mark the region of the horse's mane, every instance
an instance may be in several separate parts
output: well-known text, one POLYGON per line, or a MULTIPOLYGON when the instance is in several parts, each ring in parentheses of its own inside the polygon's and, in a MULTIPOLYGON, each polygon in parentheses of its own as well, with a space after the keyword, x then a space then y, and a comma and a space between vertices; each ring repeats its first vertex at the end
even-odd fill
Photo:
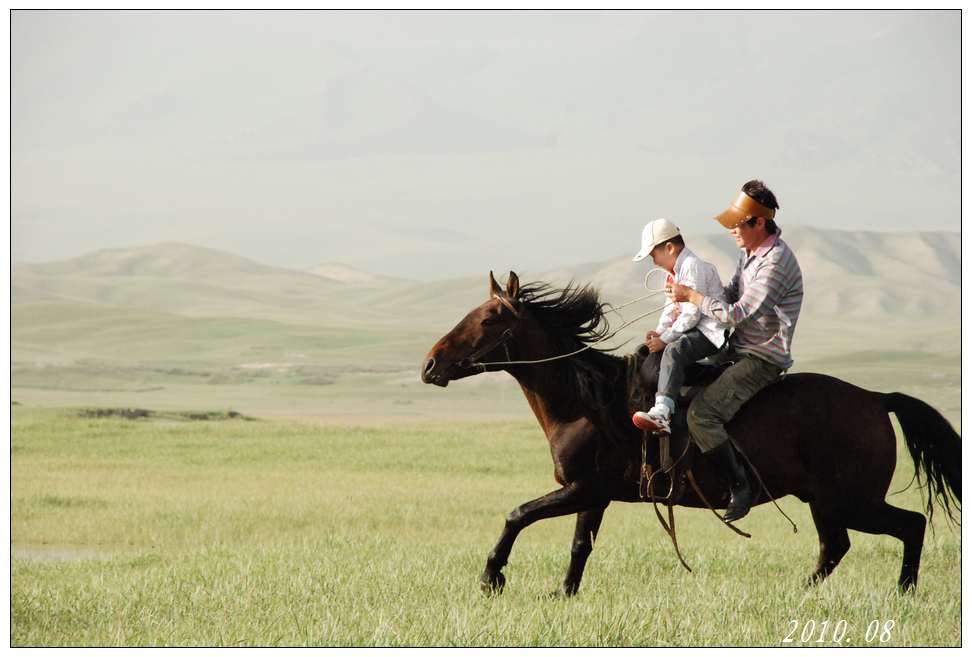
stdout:
MULTIPOLYGON (((554 340, 558 353, 569 353, 609 335, 611 331, 605 312, 610 311, 610 304, 600 301, 598 290, 588 285, 578 286, 571 281, 565 288, 559 289, 542 282, 529 283, 520 288, 517 298, 549 333, 554 340)), ((626 405, 624 383, 625 364, 622 359, 607 353, 617 348, 604 348, 593 347, 563 360, 567 373, 567 383, 574 397, 595 414, 594 420, 608 430, 608 434, 620 438, 628 423, 620 424, 626 417, 626 405)))
POLYGON ((611 306, 600 301, 598 291, 589 285, 579 286, 571 281, 564 289, 557 289, 546 283, 538 282, 528 284, 520 288, 517 299, 528 306, 534 317, 546 328, 556 334, 558 338, 588 344, 604 337, 610 333, 610 326, 604 312, 611 306))

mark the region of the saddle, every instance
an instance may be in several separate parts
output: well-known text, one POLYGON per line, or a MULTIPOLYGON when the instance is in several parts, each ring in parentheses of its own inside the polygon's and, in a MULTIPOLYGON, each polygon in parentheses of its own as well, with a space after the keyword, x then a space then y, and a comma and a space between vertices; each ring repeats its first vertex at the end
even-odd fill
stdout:
MULTIPOLYGON (((684 383, 679 397, 676 401, 676 409, 671 421, 671 435, 660 432, 642 432, 642 463, 640 495, 642 499, 676 503, 684 489, 685 479, 696 457, 701 452, 690 438, 687 422, 687 410, 692 399, 701 389, 715 381, 730 364, 712 365, 693 363, 686 368, 684 383), (656 473, 653 463, 659 464, 656 473)), ((627 386, 628 414, 649 408, 654 404, 655 390, 645 390, 639 373, 644 359, 650 354, 643 344, 637 351, 627 356, 627 386)))

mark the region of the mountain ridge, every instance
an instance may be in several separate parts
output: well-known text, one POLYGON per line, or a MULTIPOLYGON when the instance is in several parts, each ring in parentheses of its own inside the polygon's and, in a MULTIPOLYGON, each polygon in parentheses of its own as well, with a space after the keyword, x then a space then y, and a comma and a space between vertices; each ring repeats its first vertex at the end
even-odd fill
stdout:
POLYGON ((324 262, 302 269, 304 271, 326 279, 353 285, 357 284, 370 285, 379 284, 387 282, 413 282, 403 278, 391 277, 367 271, 339 262, 324 262))
MULTIPOLYGON (((290 267, 262 263, 253 258, 239 255, 225 250, 178 241, 164 241, 140 245, 99 249, 68 258, 35 262, 15 261, 10 264, 13 272, 60 273, 69 266, 93 269, 100 263, 132 261, 138 257, 159 259, 163 256, 173 257, 177 255, 206 254, 224 264, 237 263, 241 268, 251 270, 270 269, 309 274, 339 282, 342 276, 355 281, 390 280, 419 283, 413 279, 392 277, 340 262, 328 261, 305 267, 290 267), (331 277, 316 270, 333 270, 337 276, 331 277)), ((796 234, 800 243, 809 236, 816 236, 819 242, 821 236, 828 235, 847 241, 859 242, 868 238, 886 242, 909 238, 937 240, 961 240, 961 231, 840 230, 820 229, 804 226, 792 226, 782 231, 782 235, 789 243, 796 234)), ((726 233, 708 232, 685 237, 688 246, 701 242, 712 247, 716 253, 735 254, 738 250, 726 233)), ((558 272, 570 267, 576 270, 597 264, 625 260, 625 255, 620 255, 581 262, 545 270, 558 272)), ((154 273, 150 271, 113 272, 97 270, 93 272, 105 275, 132 273, 154 273)), ((953 264, 952 270, 958 272, 959 262, 957 252, 954 257, 949 257, 953 264)))
MULTIPOLYGON (((103 249, 67 260, 12 266, 11 289, 14 304, 67 301, 139 308, 194 315, 231 315, 270 318, 279 316, 307 322, 353 323, 360 322, 455 322, 456 315, 486 298, 486 273, 426 282, 390 278, 338 263, 323 263, 305 270, 267 265, 229 252, 178 242, 164 242, 125 249, 103 249)), ((781 233, 800 261, 806 290, 804 316, 849 316, 865 319, 899 313, 917 318, 937 313, 956 318, 960 304, 961 234, 947 231, 906 232, 836 231, 792 226, 781 233), (937 290, 938 298, 928 297, 928 289, 937 290)), ((629 254, 542 271, 518 270, 522 282, 540 280, 554 285, 589 284, 599 289, 603 299, 615 304, 644 294, 644 278, 651 262, 633 263, 629 254)), ((726 233, 686 236, 687 246, 717 267, 724 284, 733 275, 739 251, 726 233)), ((507 272, 496 272, 497 278, 504 279, 507 272)))

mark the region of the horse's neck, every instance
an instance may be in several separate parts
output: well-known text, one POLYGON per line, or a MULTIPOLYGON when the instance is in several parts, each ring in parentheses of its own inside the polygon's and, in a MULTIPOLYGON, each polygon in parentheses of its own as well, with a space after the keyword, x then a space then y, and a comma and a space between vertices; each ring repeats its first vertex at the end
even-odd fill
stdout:
MULTIPOLYGON (((518 382, 530 406, 542 427, 548 433, 558 425, 573 421, 584 414, 584 410, 568 384, 568 359, 560 359, 551 362, 523 365, 510 366, 507 370, 518 382)), ((534 334, 532 340, 517 345, 517 354, 513 360, 538 360, 561 355, 569 352, 541 334, 534 334)))
POLYGON ((559 424, 575 420, 582 414, 579 404, 575 403, 565 383, 566 377, 566 365, 559 363, 519 366, 508 371, 517 380, 526 399, 542 427, 548 432, 559 424))

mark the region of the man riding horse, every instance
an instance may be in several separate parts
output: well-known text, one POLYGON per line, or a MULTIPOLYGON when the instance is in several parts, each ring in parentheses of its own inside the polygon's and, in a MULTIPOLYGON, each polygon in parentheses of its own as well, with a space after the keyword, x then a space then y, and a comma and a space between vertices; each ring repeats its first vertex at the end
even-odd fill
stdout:
MULTIPOLYGON (((888 504, 886 499, 900 448, 889 414, 895 414, 931 518, 936 500, 954 522, 961 500, 961 438, 942 414, 922 400, 897 392, 873 392, 821 373, 797 373, 769 386, 791 364, 790 345, 802 302, 802 277, 795 259, 772 222, 778 202, 765 185, 753 180, 719 221, 733 232, 743 252, 723 302, 707 297, 685 286, 671 285, 671 297, 691 300, 706 314, 736 326, 729 353, 735 364, 696 396, 688 412, 689 429, 704 450, 734 461, 724 469, 736 473, 729 518, 738 518, 749 506, 791 495, 808 504, 819 539, 819 558, 806 584, 818 584, 831 574, 851 547, 848 530, 893 536, 904 544, 898 586, 906 592, 916 587, 926 525, 925 515, 888 504), (745 449, 767 495, 752 500, 744 472, 736 463, 727 428, 738 448, 745 449)), ((487 557, 479 585, 487 594, 502 591, 506 581, 503 572, 519 533, 539 520, 577 514, 569 564, 560 592, 576 595, 606 508, 614 501, 644 502, 643 474, 649 465, 657 472, 661 464, 630 420, 631 361, 594 347, 614 335, 605 321, 609 308, 588 285, 556 289, 540 282, 523 286, 512 271, 504 289, 490 272, 487 299, 472 309, 430 348, 421 365, 421 381, 440 386, 488 371, 506 370, 518 383, 549 444, 556 489, 515 507, 506 518, 499 538, 487 557)), ((691 469, 696 485, 673 502, 680 507, 713 508, 706 500, 720 498, 725 489, 710 459, 699 459, 691 469)))
POLYGON ((665 287, 673 302, 690 302, 699 308, 702 314, 730 325, 733 329, 725 359, 733 363, 716 380, 697 395, 689 408, 687 417, 690 434, 703 451, 731 481, 731 499, 725 515, 725 521, 739 520, 748 513, 753 501, 753 493, 743 467, 736 455, 725 426, 745 403, 766 386, 776 381, 792 366, 791 345, 803 298, 802 274, 795 255, 783 240, 774 219, 779 206, 775 195, 758 179, 746 183, 730 207, 714 219, 728 229, 741 249, 734 276, 724 290, 724 300, 704 295, 695 289, 673 282, 665 287))

